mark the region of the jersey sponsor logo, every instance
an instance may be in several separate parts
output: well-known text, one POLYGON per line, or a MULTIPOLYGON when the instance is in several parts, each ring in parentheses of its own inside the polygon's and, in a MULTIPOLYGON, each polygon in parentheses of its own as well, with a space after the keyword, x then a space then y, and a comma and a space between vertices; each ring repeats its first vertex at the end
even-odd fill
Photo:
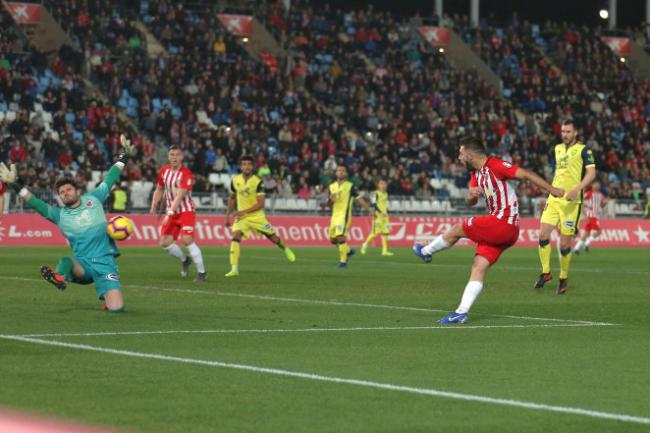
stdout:
POLYGON ((273 226, 269 223, 268 223, 263 226, 263 230, 268 231, 273 229, 273 226))
POLYGON ((93 205, 92 201, 90 200, 89 199, 86 203, 86 207, 92 207, 93 205))
POLYGON ((90 213, 87 209, 84 209, 79 215, 76 219, 77 219, 77 223, 80 227, 84 227, 92 224, 92 219, 90 213))
POLYGON ((467 219, 466 222, 467 226, 472 226, 473 221, 473 217, 471 217, 467 219))
POLYGON ((512 164, 511 163, 507 161, 503 161, 502 164, 507 168, 512 168, 512 164))
POLYGON ((574 226, 574 222, 572 221, 565 221, 564 224, 566 227, 573 228, 574 226))
POLYGON ((119 281, 119 276, 117 274, 113 273, 108 273, 105 278, 108 280, 113 281, 119 281))

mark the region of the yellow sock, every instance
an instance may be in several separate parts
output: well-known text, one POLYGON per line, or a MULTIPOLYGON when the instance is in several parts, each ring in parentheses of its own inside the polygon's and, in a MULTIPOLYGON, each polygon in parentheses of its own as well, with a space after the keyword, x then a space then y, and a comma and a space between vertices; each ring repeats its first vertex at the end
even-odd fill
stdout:
POLYGON ((235 241, 232 241, 230 245, 230 263, 233 270, 237 270, 239 261, 240 253, 240 243, 235 241))
POLYGON ((350 249, 347 244, 348 243, 340 243, 342 244, 338 244, 338 246, 340 257, 340 262, 345 263, 347 262, 348 254, 350 250, 350 249))
POLYGON ((374 233, 371 233, 368 237, 363 244, 363 245, 367 246, 368 245, 373 241, 376 236, 374 233))
POLYGON ((560 274, 559 278, 564 279, 568 278, 568 272, 572 256, 571 247, 561 251, 560 260, 560 274))
POLYGON ((550 240, 540 241, 540 245, 538 248, 539 256, 542 267, 542 273, 550 273, 550 265, 552 250, 550 246, 550 240))
POLYGON ((381 238, 382 248, 382 252, 384 253, 388 251, 388 236, 386 235, 382 235, 381 238))

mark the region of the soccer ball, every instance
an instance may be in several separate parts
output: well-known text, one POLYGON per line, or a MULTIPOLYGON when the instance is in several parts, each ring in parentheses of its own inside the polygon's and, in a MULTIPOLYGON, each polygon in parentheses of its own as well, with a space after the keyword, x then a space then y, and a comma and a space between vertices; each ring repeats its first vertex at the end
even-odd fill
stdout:
POLYGON ((111 218, 108 222, 107 228, 107 232, 110 237, 115 240, 121 241, 126 239, 132 234, 133 230, 133 222, 128 218, 122 215, 118 215, 111 218))

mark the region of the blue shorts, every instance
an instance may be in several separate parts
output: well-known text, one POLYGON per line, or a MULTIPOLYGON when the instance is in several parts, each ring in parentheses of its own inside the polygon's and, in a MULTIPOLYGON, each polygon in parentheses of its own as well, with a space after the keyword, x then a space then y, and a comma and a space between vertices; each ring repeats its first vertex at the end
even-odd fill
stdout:
POLYGON ((83 259, 75 257, 75 260, 82 266, 84 273, 82 278, 72 277, 72 282, 84 285, 94 283, 98 299, 103 300, 105 293, 111 290, 121 290, 121 286, 118 267, 114 256, 103 256, 90 259, 83 259))

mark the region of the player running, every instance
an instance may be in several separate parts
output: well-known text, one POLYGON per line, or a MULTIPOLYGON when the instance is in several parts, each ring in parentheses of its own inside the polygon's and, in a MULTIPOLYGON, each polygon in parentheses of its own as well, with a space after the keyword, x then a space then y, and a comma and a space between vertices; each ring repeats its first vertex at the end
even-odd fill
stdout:
POLYGON ((586 209, 587 221, 583 228, 582 235, 574 247, 573 254, 578 255, 583 247, 586 253, 589 253, 589 249, 592 242, 599 237, 601 230, 599 219, 602 215, 602 210, 606 205, 608 200, 605 194, 601 190, 601 183, 595 180, 590 189, 584 194, 584 206, 586 209))
POLYGON ((340 260, 337 268, 346 269, 348 259, 355 254, 355 250, 350 248, 347 244, 346 239, 346 235, 351 222, 352 212, 352 200, 356 199, 369 214, 373 214, 372 210, 368 204, 358 193, 356 188, 353 183, 347 180, 347 168, 341 164, 336 170, 336 181, 331 183, 328 190, 329 196, 327 204, 331 206, 332 210, 332 215, 330 225, 330 242, 338 247, 340 260))
POLYGON ((281 238, 276 234, 275 230, 268 220, 264 212, 265 200, 265 191, 262 179, 253 173, 254 167, 254 158, 249 155, 245 155, 240 158, 240 174, 234 177, 231 182, 231 193, 228 200, 225 224, 227 228, 231 225, 230 216, 236 202, 235 222, 232 229, 232 240, 230 246, 230 258, 231 270, 224 276, 229 277, 235 277, 239 275, 240 244, 242 239, 247 239, 252 231, 262 234, 270 241, 283 250, 289 262, 296 262, 296 256, 285 244, 281 238))
POLYGON ((371 193, 371 203, 374 207, 373 222, 373 226, 372 231, 361 247, 361 254, 366 254, 368 245, 374 240, 377 235, 381 236, 382 248, 382 256, 393 256, 394 254, 388 251, 388 236, 390 232, 390 225, 388 213, 388 202, 387 183, 384 179, 377 181, 377 190, 371 193))
POLYGON ((190 260, 183 252, 179 244, 186 247, 197 269, 197 274, 194 281, 201 282, 206 280, 207 276, 201 251, 194 239, 194 229, 196 216, 194 203, 191 196, 191 191, 193 187, 193 178, 192 173, 187 167, 183 166, 183 153, 177 146, 170 146, 168 153, 169 164, 160 169, 156 183, 156 188, 153 195, 150 213, 155 216, 164 192, 166 203, 166 214, 162 221, 160 230, 161 236, 160 245, 169 255, 178 259, 182 264, 181 277, 186 278, 189 274, 190 260))
POLYGON ((582 190, 594 180, 596 175, 596 170, 592 152, 584 144, 577 142, 577 131, 572 120, 563 120, 561 127, 562 143, 555 145, 554 154, 556 166, 552 186, 565 190, 567 194, 562 197, 555 197, 549 196, 540 220, 539 239, 539 255, 542 268, 542 272, 535 283, 534 288, 542 288, 544 284, 552 279, 550 265, 551 257, 550 234, 559 224, 560 234, 560 273, 557 294, 564 294, 568 289, 568 272, 572 254, 571 244, 572 238, 577 232, 581 209, 582 195, 582 190))
POLYGON ((41 266, 41 276, 60 290, 65 290, 69 282, 85 285, 94 283, 98 299, 104 302, 104 309, 115 313, 124 312, 124 304, 118 268, 115 258, 120 255, 113 239, 109 237, 106 230, 107 223, 103 208, 103 204, 108 198, 112 185, 117 182, 125 165, 132 152, 132 145, 121 135, 122 149, 116 161, 98 187, 89 194, 83 194, 79 186, 70 178, 59 179, 55 186, 58 196, 64 204, 63 208, 51 206, 36 197, 24 186, 16 173, 15 164, 9 170, 4 164, 0 164, 0 178, 13 188, 22 200, 44 217, 58 226, 72 248, 72 256, 61 257, 54 271, 48 266, 41 266))
POLYGON ((458 159, 471 171, 471 180, 467 201, 470 206, 476 204, 480 196, 484 195, 489 215, 467 218, 425 246, 416 243, 413 247, 413 252, 425 262, 431 262, 432 255, 452 246, 462 238, 467 237, 478 244, 471 271, 470 279, 465 288, 460 304, 456 310, 437 322, 443 324, 466 323, 469 310, 483 288, 483 282, 488 269, 497 262, 501 254, 517 241, 519 233, 519 217, 518 202, 514 187, 506 181, 510 179, 530 180, 534 184, 556 196, 562 196, 563 190, 553 187, 536 174, 495 157, 487 156, 481 143, 476 138, 466 138, 461 141, 458 159))

